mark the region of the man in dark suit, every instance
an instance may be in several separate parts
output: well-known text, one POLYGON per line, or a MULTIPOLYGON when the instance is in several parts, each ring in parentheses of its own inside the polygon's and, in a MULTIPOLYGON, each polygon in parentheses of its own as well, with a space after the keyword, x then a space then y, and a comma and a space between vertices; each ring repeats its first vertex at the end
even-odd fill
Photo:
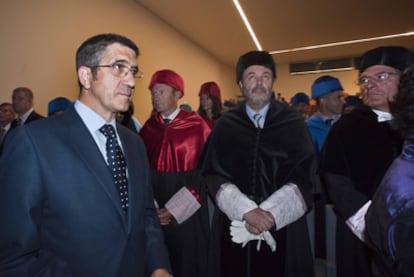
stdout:
POLYGON ((15 113, 11 103, 5 102, 4 102, 0 104, 0 145, 1 145, 4 138, 8 131, 10 130, 11 124, 16 117, 16 113, 15 113))
POLYGON ((17 114, 17 118, 13 121, 11 125, 11 129, 38 119, 44 118, 43 116, 35 112, 33 106, 33 93, 30 88, 24 87, 18 87, 13 90, 12 97, 12 102, 13 108, 17 114))
POLYGON ((77 51, 76 64, 80 93, 79 99, 62 114, 37 121, 16 129, 6 137, 4 150, 0 162, 0 276, 110 276, 163 277, 170 276, 170 265, 159 222, 155 210, 149 177, 150 173, 144 145, 140 138, 115 121, 116 112, 126 111, 135 86, 135 77, 138 73, 137 60, 139 53, 137 46, 130 39, 114 34, 101 34, 86 40, 77 51), (114 184, 115 178, 109 168, 113 165, 107 161, 119 158, 120 163, 112 169, 121 171, 123 177, 120 186, 114 184), (109 151, 113 145, 116 149, 116 157, 109 151))

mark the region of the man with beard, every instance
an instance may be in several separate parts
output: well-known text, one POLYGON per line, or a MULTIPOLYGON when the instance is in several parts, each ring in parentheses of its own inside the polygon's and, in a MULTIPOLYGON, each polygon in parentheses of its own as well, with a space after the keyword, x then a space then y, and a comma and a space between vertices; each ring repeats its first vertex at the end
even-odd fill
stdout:
POLYGON ((364 216, 371 202, 372 197, 389 165, 400 154, 403 141, 397 131, 391 128, 389 122, 391 118, 389 103, 393 101, 394 97, 397 92, 401 73, 408 66, 414 62, 414 53, 402 47, 379 47, 366 52, 361 59, 358 83, 360 87, 365 106, 356 108, 351 112, 342 116, 332 127, 322 148, 320 174, 329 199, 333 204, 337 216, 336 249, 337 277, 359 276, 364 277, 373 276, 372 267, 372 251, 364 244, 365 224, 364 216))
POLYGON ((219 209, 215 215, 212 228, 213 235, 212 240, 214 250, 210 256, 216 258, 216 267, 211 276, 272 276, 307 277, 315 275, 305 215, 312 201, 312 179, 314 175, 315 157, 312 143, 302 116, 284 104, 277 101, 271 101, 273 84, 276 78, 276 70, 274 60, 269 53, 262 51, 252 51, 240 56, 236 70, 237 82, 245 99, 238 107, 225 113, 217 123, 208 140, 201 161, 204 176, 212 197, 216 202, 219 209))
POLYGON ((152 184, 154 192, 154 197, 158 207, 158 216, 163 229, 174 276, 179 277, 204 277, 207 273, 208 234, 209 230, 208 212, 205 187, 202 182, 200 172, 196 167, 202 150, 210 130, 206 122, 196 113, 183 110, 178 107, 177 102, 184 94, 184 83, 182 77, 172 70, 165 69, 155 72, 151 79, 149 87, 151 95, 154 112, 143 127, 140 133, 146 146, 151 169, 152 184))

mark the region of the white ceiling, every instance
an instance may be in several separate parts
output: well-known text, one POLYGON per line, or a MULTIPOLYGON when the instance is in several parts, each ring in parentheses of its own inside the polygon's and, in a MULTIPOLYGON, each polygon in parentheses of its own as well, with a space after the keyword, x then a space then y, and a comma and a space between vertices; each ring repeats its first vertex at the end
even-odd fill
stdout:
MULTIPOLYGON (((414 32, 414 0, 291 0, 239 0, 241 5, 264 50, 272 51, 375 37, 410 32, 414 32)), ((235 65, 239 56, 248 51, 257 49, 236 9, 232 0, 134 0, 150 11, 222 62, 231 66, 235 65)), ((280 63, 292 63, 360 56, 366 50, 383 45, 400 45, 414 49, 414 35, 405 37, 383 40, 280 54, 274 54, 275 60, 280 63)))

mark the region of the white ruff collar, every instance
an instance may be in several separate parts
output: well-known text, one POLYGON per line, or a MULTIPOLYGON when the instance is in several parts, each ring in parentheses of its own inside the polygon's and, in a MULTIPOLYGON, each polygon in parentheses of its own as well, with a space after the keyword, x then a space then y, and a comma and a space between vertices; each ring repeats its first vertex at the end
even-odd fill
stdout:
POLYGON ((380 122, 388 121, 392 120, 393 117, 392 117, 391 113, 378 110, 374 109, 372 109, 373 112, 377 114, 377 121, 380 122))

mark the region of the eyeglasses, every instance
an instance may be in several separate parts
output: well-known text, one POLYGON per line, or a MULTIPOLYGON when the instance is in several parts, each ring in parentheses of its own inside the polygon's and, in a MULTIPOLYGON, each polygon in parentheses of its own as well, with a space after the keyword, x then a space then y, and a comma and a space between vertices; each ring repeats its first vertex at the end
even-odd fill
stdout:
POLYGON ((378 83, 383 82, 389 79, 391 76, 396 75, 400 75, 400 73, 398 72, 380 72, 372 76, 363 76, 358 79, 355 83, 360 86, 365 86, 370 80, 378 83))
POLYGON ((123 63, 117 62, 107 65, 103 65, 91 66, 91 68, 97 68, 102 67, 111 68, 113 75, 117 76, 118 77, 126 77, 128 74, 128 72, 132 72, 131 73, 134 78, 142 78, 144 77, 144 73, 137 68, 139 67, 132 67, 123 63))

